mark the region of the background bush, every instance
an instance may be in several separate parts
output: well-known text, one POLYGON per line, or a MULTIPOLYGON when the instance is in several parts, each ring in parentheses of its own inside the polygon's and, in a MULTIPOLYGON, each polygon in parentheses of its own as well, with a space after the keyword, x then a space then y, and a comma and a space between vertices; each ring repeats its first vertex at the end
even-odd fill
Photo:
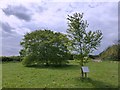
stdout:
POLYGON ((21 57, 19 56, 1 56, 0 59, 0 61, 4 62, 17 61, 21 61, 21 57))

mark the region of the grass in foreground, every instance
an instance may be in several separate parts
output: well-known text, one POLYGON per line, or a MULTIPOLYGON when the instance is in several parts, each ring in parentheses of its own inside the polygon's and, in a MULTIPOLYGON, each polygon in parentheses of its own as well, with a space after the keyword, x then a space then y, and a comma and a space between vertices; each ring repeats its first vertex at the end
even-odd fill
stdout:
POLYGON ((98 62, 100 63, 95 62, 91 62, 86 65, 89 67, 90 71, 87 79, 84 79, 80 78, 81 74, 80 73, 80 68, 79 64, 75 63, 75 61, 71 61, 69 65, 65 67, 25 67, 20 63, 3 63, 2 68, 3 68, 2 73, 3 77, 2 78, 2 87, 5 88, 46 88, 44 87, 49 88, 111 88, 118 87, 118 63, 104 62, 98 62))

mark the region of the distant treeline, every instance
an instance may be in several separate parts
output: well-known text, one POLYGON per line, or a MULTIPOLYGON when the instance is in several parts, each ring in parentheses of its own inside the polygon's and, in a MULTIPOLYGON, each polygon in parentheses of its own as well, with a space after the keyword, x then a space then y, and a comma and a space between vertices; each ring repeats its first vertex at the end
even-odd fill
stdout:
MULTIPOLYGON (((22 58, 24 57, 18 56, 0 56, 0 61, 4 62, 17 61, 22 61, 22 58)), ((70 55, 69 60, 73 60, 73 55, 70 55)))
POLYGON ((89 58, 93 59, 97 59, 101 57, 98 55, 89 55, 89 58))
MULTIPOLYGON (((110 60, 119 61, 120 59, 120 45, 118 44, 119 45, 114 45, 110 46, 98 55, 89 55, 89 58, 93 59, 100 58, 103 60, 110 60)), ((0 61, 4 62, 15 61, 22 61, 22 57, 20 56, 1 56, 0 59, 0 61)), ((74 56, 76 55, 71 54, 69 58, 69 60, 74 60, 74 56)))
MULTIPOLYGON (((22 61, 22 57, 20 56, 0 56, 0 61, 4 62, 17 61, 22 61)), ((71 54, 70 56, 69 54, 69 60, 74 60, 74 58, 76 55, 75 54, 71 54)), ((99 55, 89 55, 89 58, 94 59, 99 57, 99 55)))
POLYGON ((19 56, 1 56, 0 59, 0 61, 4 62, 15 61, 21 61, 21 57, 19 56))

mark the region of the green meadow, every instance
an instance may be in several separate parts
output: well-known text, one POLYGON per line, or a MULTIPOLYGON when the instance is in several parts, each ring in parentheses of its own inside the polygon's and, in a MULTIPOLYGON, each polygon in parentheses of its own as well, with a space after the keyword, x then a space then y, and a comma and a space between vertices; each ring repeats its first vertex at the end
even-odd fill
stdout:
POLYGON ((2 63, 2 88, 117 88, 118 86, 118 62, 113 62, 115 61, 109 62, 111 61, 95 62, 90 62, 86 65, 88 66, 90 71, 88 74, 88 78, 81 78, 80 65, 77 63, 73 60, 74 61, 68 61, 70 62, 67 66, 59 67, 50 67, 42 66, 28 67, 24 67, 21 62, 16 62, 2 63))

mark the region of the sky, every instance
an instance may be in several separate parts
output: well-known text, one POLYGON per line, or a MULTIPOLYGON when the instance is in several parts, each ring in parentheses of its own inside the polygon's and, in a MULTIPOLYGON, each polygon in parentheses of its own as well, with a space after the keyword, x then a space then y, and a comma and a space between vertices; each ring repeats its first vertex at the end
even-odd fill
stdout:
POLYGON ((100 47, 98 47, 98 50, 94 51, 93 54, 98 54, 104 50, 109 46, 112 45, 117 42, 118 38, 118 2, 90 2, 86 1, 86 2, 72 0, 70 1, 67 0, 65 3, 65 1, 45 0, 23 0, 25 1, 19 0, 1 0, 0 3, 0 20, 1 24, 0 35, 1 44, 0 42, 1 51, 0 49, 0 55, 7 56, 19 55, 19 51, 23 48, 20 45, 20 41, 22 40, 24 36, 27 32, 31 32, 36 30, 45 29, 49 29, 57 32, 66 33, 67 28, 67 15, 74 15, 72 14, 76 12, 80 13, 84 13, 83 18, 83 19, 88 21, 89 25, 89 27, 85 30, 89 31, 90 30, 92 31, 101 30, 103 34, 103 38, 100 47))

